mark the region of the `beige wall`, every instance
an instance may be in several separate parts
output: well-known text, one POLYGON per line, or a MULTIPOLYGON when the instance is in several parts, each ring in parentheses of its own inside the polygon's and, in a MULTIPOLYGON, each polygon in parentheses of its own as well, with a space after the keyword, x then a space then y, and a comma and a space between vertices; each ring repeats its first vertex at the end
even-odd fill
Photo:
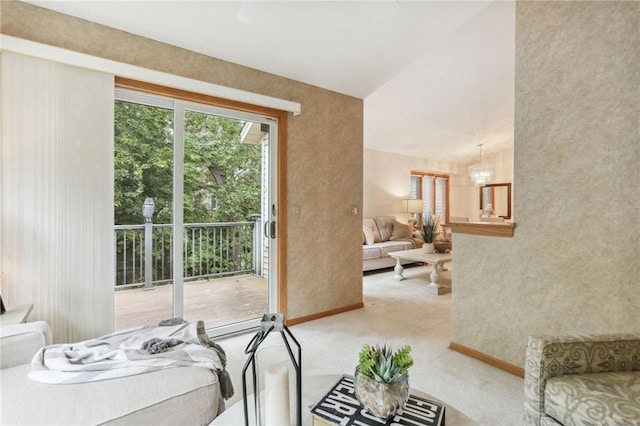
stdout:
POLYGON ((288 319, 300 318, 361 303, 361 215, 354 216, 350 213, 352 205, 362 210, 362 139, 363 101, 277 76, 240 66, 92 23, 56 13, 23 2, 3 1, 1 5, 1 33, 186 77, 298 102, 302 104, 302 115, 289 118, 288 129, 286 193, 289 222, 286 230, 288 319), (300 206, 299 214, 294 217, 291 206, 300 206))
POLYGON ((527 336, 533 334, 640 332, 640 251, 639 194, 640 134, 639 111, 640 89, 640 2, 518 2, 516 8, 515 197, 516 225, 514 238, 496 238, 454 234, 454 248, 452 341, 523 367, 527 336))

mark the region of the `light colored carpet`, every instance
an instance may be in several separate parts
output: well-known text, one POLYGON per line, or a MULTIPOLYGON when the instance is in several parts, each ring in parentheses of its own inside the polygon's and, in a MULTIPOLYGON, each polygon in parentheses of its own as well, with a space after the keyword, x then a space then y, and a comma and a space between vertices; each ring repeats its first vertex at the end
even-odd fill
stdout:
MULTIPOLYGON (((428 293, 425 289, 431 267, 419 267, 405 268, 406 281, 398 282, 393 279, 394 272, 389 270, 363 276, 364 308, 290 327, 291 332, 302 345, 303 376, 323 374, 352 374, 357 363, 358 354, 363 344, 386 343, 396 348, 405 344, 411 345, 415 364, 409 371, 411 386, 436 397, 451 405, 481 425, 506 426, 522 425, 523 379, 449 349, 451 318, 451 294, 436 296, 428 293)), ((227 404, 240 400, 242 393, 241 370, 247 358, 243 351, 254 333, 249 333, 217 340, 227 352, 229 360, 228 368, 237 394, 227 404)), ((441 273, 441 284, 451 287, 451 270, 441 273)))

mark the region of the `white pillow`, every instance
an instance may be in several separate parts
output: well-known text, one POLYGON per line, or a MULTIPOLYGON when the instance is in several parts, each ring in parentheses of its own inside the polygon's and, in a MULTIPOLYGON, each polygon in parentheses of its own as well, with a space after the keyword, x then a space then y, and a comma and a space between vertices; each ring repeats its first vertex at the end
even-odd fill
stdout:
POLYGON ((366 245, 370 245, 374 244, 374 235, 372 230, 365 226, 364 228, 363 226, 363 230, 365 238, 365 243, 366 245))

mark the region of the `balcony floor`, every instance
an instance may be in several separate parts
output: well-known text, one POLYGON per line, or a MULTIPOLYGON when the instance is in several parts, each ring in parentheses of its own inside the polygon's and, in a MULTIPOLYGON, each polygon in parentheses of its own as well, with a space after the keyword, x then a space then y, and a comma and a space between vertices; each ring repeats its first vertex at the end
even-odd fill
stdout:
MULTIPOLYGON (((184 319, 191 322, 204 320, 206 329, 260 317, 268 310, 267 294, 268 290, 267 278, 250 275, 238 275, 228 277, 188 282, 184 283, 184 319)), ((115 329, 119 330, 142 325, 155 325, 159 322, 172 317, 172 302, 173 284, 156 286, 154 290, 146 291, 140 288, 115 291, 115 329)))

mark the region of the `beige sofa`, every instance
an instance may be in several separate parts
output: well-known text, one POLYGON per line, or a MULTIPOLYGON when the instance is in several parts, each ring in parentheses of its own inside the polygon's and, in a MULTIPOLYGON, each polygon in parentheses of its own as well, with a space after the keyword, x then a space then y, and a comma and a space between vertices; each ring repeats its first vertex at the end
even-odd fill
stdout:
POLYGON ((28 376, 31 366, 31 360, 41 347, 51 343, 51 331, 45 321, 27 323, 0 327, 0 384, 1 388, 0 425, 94 425, 98 424, 123 425, 208 425, 224 408, 218 377, 211 370, 201 367, 184 367, 170 368, 143 374, 80 384, 48 384, 32 381, 28 376))
POLYGON ((529 338, 526 355, 525 374, 525 424, 539 426, 600 425, 604 426, 611 425, 640 426, 640 335, 621 335, 561 336, 533 336, 529 338))
MULTIPOLYGON (((411 225, 405 224, 398 222, 394 216, 377 216, 373 218, 364 218, 363 223, 363 272, 378 269, 392 267, 396 265, 396 259, 392 258, 388 255, 389 252, 407 250, 418 248, 422 246, 423 240, 413 230, 411 225)), ((411 261, 402 261, 403 264, 411 263, 411 261)))

